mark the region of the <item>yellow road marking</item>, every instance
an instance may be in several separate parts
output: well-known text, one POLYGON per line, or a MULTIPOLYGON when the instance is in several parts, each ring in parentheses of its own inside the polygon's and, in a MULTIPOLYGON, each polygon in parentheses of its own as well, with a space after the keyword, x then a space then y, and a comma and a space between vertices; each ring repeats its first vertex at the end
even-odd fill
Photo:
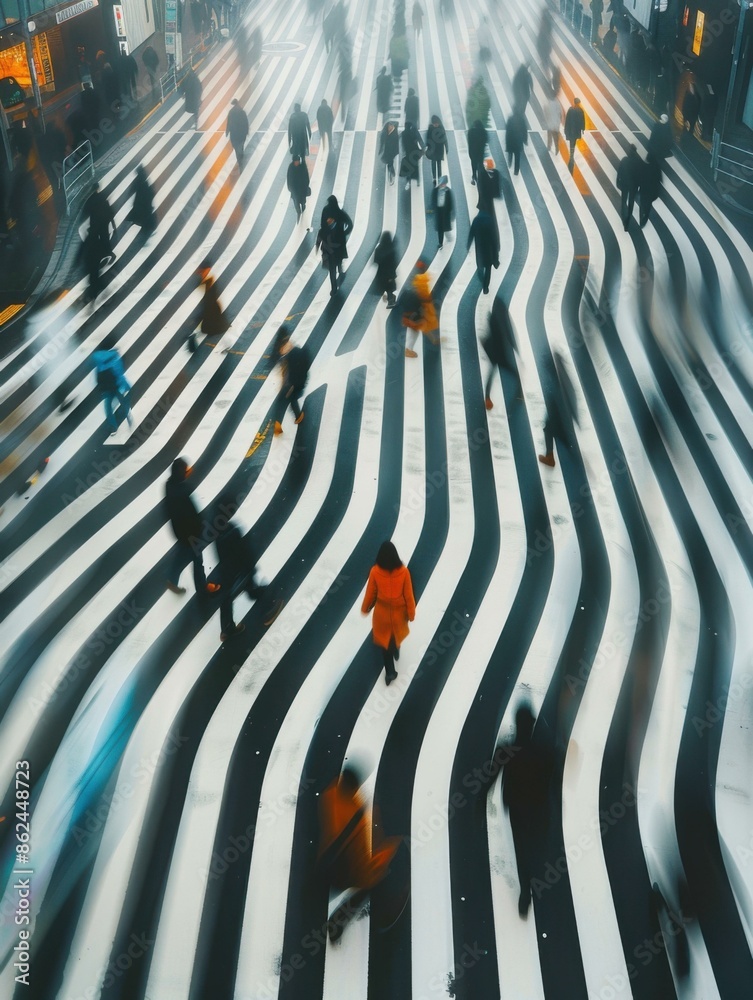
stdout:
POLYGON ((245 457, 248 458, 252 457, 255 452, 265 440, 272 422, 270 419, 264 429, 264 430, 257 433, 251 446, 245 457))
POLYGON ((0 313, 0 326, 7 322, 9 320, 19 311, 24 307, 25 303, 19 304, 12 304, 0 313))

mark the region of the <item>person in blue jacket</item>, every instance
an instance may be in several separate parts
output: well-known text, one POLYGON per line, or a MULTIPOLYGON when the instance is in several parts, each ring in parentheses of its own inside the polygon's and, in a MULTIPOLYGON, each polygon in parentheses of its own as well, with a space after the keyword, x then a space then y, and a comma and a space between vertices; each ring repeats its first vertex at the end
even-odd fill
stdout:
POLYGON ((97 384, 103 400, 107 422, 111 429, 110 436, 115 434, 124 416, 130 427, 134 425, 130 402, 130 385, 126 378, 123 363, 118 351, 103 344, 103 348, 93 353, 97 384), (118 406, 116 414, 114 405, 117 400, 118 406))

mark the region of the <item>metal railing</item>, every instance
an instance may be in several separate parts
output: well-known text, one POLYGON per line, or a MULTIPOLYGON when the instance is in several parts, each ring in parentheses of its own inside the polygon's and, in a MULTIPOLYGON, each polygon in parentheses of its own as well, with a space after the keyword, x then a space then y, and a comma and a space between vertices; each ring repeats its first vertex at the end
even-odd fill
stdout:
POLYGON ((753 154, 752 152, 722 141, 720 133, 715 130, 713 134, 711 163, 715 181, 719 174, 733 178, 738 184, 753 185, 753 154))
POLYGON ((69 213, 76 199, 88 186, 94 180, 94 167, 91 143, 87 139, 63 159, 62 183, 66 205, 66 212, 69 213))
POLYGON ((175 66, 173 65, 160 79, 161 102, 164 102, 165 99, 177 89, 177 79, 175 66))

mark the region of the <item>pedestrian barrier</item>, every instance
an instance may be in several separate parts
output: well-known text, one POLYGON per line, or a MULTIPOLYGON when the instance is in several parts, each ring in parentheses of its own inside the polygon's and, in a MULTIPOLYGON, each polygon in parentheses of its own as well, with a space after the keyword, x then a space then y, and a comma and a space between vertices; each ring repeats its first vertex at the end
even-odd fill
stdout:
POLYGON ((753 185, 753 154, 749 151, 722 141, 720 133, 714 130, 712 145, 712 151, 711 164, 715 181, 720 174, 734 179, 738 185, 753 185))
POLYGON ((160 78, 161 102, 164 102, 165 99, 177 89, 177 80, 175 66, 173 65, 167 73, 160 78))
POLYGON ((77 197, 87 188, 94 178, 93 154, 90 142, 86 140, 63 159, 62 183, 66 202, 66 212, 69 213, 77 197))

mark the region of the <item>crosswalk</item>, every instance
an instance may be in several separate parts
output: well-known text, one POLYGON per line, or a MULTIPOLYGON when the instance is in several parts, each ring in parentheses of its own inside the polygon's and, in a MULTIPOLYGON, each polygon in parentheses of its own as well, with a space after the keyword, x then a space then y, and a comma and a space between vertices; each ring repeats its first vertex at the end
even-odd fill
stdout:
POLYGON ((571 176, 564 147, 552 157, 543 131, 544 74, 535 57, 540 9, 523 0, 460 6, 448 20, 430 3, 395 100, 400 117, 408 85, 416 88, 424 127, 434 112, 444 121, 457 216, 454 240, 439 250, 427 204, 428 166, 420 189, 386 184, 372 80, 387 61, 393 11, 389 0, 352 0, 348 10, 358 90, 326 153, 313 135, 309 210, 298 226, 285 184, 288 115, 297 100, 313 119, 322 96, 337 110, 337 61, 304 3, 259 2, 246 17, 271 42, 300 42, 300 50, 266 55, 248 75, 230 42, 214 50, 199 71, 204 90, 197 132, 177 98, 161 107, 99 180, 119 222, 118 260, 95 312, 83 305, 84 280, 71 266, 65 294, 39 309, 0 359, 0 616, 0 817, 1 865, 0 996, 71 1000, 344 1000, 613 1000, 740 1000, 753 978, 753 811, 751 807, 751 503, 751 247, 679 157, 669 161, 662 195, 646 228, 622 231, 614 174, 631 141, 644 153, 651 121, 600 60, 556 20, 554 57, 562 69, 563 107, 580 95, 589 121, 571 176), (316 873, 318 797, 347 760, 361 763, 387 833, 403 835, 410 849, 410 903, 396 925, 381 935, 367 907, 334 945, 326 937, 330 893, 316 873), (177 454, 194 465, 195 501, 209 515, 217 498, 231 493, 260 554, 260 572, 286 600, 273 626, 244 594, 234 604, 244 635, 220 648, 218 608, 164 591, 173 538, 162 507, 165 479, 177 454), (522 920, 513 837, 498 778, 483 770, 499 744, 511 741, 519 701, 530 701, 554 752, 555 774, 530 913, 522 920), (465 90, 482 72, 492 99, 488 141, 503 178, 500 263, 484 296, 466 243, 477 200, 466 147, 465 90), (368 571, 383 539, 392 538, 411 571, 419 607, 393 685, 385 687, 360 607, 368 571), (373 251, 384 228, 396 234, 401 288, 421 258, 432 276, 442 342, 407 360, 400 318, 373 294, 373 251), (15 983, 15 772, 24 759, 31 767, 32 987, 15 983), (302 424, 271 434, 280 377, 270 366, 274 332, 284 320, 313 356, 302 424), (133 386, 134 427, 109 440, 89 358, 108 336, 115 339, 133 386), (557 444, 555 469, 539 464, 553 353, 562 356, 576 393, 580 420, 570 445, 557 444), (333 299, 314 244, 319 214, 331 192, 354 220, 343 292, 333 299), (209 256, 232 324, 219 347, 184 348, 199 300, 194 271, 209 256), (514 69, 530 59, 534 77, 528 143, 518 178, 505 169, 504 134, 514 69), (518 345, 514 371, 499 369, 485 409, 486 358, 478 343, 495 295, 508 302, 518 345), (155 187, 159 227, 145 247, 125 225, 135 167, 142 163, 155 187), (251 131, 242 173, 223 131, 233 97, 247 110, 251 131), (493 59, 478 65, 481 38, 493 59))

